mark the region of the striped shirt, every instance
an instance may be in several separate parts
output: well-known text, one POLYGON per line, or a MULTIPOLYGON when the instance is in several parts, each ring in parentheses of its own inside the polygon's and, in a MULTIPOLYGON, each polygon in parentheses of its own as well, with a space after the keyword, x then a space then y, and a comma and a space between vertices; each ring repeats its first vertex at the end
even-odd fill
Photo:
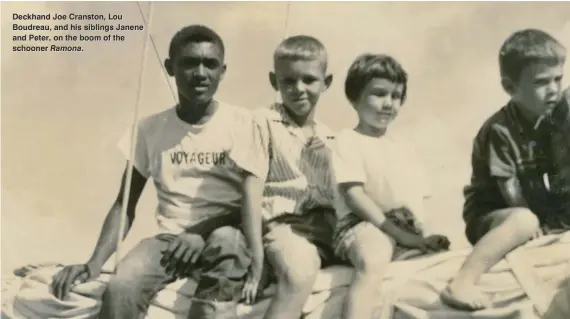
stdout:
POLYGON ((329 208, 333 207, 334 194, 332 188, 331 163, 334 135, 332 131, 322 123, 316 121, 314 125, 314 135, 310 140, 306 137, 302 130, 287 114, 283 105, 277 103, 268 108, 255 110, 254 114, 260 133, 265 152, 267 167, 263 167, 267 173, 262 207, 263 217, 267 221, 286 213, 301 214, 318 207, 329 208))

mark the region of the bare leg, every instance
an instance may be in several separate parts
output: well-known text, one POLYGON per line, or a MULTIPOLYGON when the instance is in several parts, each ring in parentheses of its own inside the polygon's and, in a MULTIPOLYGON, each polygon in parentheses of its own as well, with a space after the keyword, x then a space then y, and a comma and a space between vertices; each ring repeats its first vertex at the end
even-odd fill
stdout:
POLYGON ((346 236, 352 236, 352 240, 345 236, 346 239, 351 241, 348 245, 347 257, 355 269, 355 273, 350 287, 344 302, 342 318, 349 319, 372 318, 375 311, 376 304, 380 298, 382 282, 387 268, 393 257, 394 244, 390 237, 377 228, 367 222, 362 222, 349 231, 346 236))
POLYGON ((264 317, 266 319, 297 319, 301 316, 303 307, 311 292, 321 264, 317 248, 304 238, 293 233, 285 225, 282 229, 274 230, 276 239, 266 246, 266 256, 269 263, 276 272, 277 280, 277 290, 264 317))
POLYGON ((475 286, 481 275, 482 275, 503 258, 511 251, 525 243, 534 236, 539 227, 539 223, 537 217, 527 209, 521 208, 512 208, 495 211, 488 217, 492 218, 490 229, 475 245, 472 252, 467 258, 457 275, 442 294, 442 301, 451 306, 465 310, 479 310, 490 306, 490 302, 475 286))

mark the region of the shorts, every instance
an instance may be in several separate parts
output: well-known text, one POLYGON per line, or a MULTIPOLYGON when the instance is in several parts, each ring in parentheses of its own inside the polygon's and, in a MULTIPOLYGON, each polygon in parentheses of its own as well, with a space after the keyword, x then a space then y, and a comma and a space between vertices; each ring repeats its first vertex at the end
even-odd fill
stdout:
POLYGON ((336 257, 332 248, 332 243, 336 220, 334 209, 318 208, 310 211, 303 215, 289 214, 281 215, 273 219, 264 225, 264 234, 263 239, 266 249, 270 246, 286 245, 288 236, 298 236, 304 238, 316 247, 321 261, 321 268, 329 266, 338 262, 336 257))
MULTIPOLYGON (((350 248, 359 235, 368 232, 370 228, 377 228, 369 222, 363 220, 353 213, 349 213, 338 221, 333 238, 333 247, 335 254, 341 261, 346 262, 348 261, 348 252, 350 248)), ((416 250, 405 247, 399 244, 390 237, 393 241, 394 252, 393 256, 393 260, 397 260, 404 259, 416 250)), ((395 220, 395 214, 401 213, 401 210, 395 210, 386 213, 386 217, 392 220, 395 220)), ((422 231, 412 226, 403 227, 403 228, 416 234, 421 235, 422 231)), ((378 231, 382 231, 379 228, 378 231)))
POLYGON ((484 214, 476 215, 468 222, 466 222, 465 231, 466 236, 471 245, 474 245, 492 229, 498 224, 504 220, 512 211, 505 209, 498 209, 484 214))

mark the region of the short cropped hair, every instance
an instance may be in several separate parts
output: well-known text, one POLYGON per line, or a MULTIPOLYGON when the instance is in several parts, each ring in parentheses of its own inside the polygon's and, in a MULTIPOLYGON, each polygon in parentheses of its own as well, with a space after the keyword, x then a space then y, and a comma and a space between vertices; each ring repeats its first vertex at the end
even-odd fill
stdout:
POLYGON ((305 35, 295 35, 284 40, 279 44, 274 53, 274 63, 285 60, 292 61, 297 61, 302 60, 306 61, 313 60, 321 60, 326 71, 328 60, 328 56, 325 48, 321 41, 313 37, 305 35))
POLYGON ((566 58, 566 49, 562 44, 549 34, 541 30, 535 29, 524 29, 513 33, 505 40, 500 49, 499 56, 499 64, 501 77, 516 81, 518 80, 523 69, 530 64, 538 62, 549 63, 564 63, 566 58))
POLYGON ((201 25, 190 25, 184 27, 177 32, 173 37, 170 43, 169 50, 169 58, 172 59, 178 54, 181 49, 189 43, 194 42, 210 42, 218 46, 221 49, 222 57, 225 53, 225 47, 223 41, 219 35, 214 31, 208 27, 201 25))
POLYGON ((369 81, 375 78, 380 78, 389 80, 395 83, 403 85, 402 100, 403 104, 406 98, 407 90, 408 75, 399 62, 392 57, 384 54, 363 54, 356 58, 350 67, 345 82, 345 94, 349 101, 353 103, 358 101, 363 90, 369 81))

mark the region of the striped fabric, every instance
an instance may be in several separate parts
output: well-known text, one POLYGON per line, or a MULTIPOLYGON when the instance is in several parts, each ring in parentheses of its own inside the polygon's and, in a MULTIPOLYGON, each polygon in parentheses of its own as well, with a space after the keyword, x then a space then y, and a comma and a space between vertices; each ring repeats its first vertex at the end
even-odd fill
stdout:
POLYGON ((298 125, 287 114, 282 104, 277 103, 268 108, 254 111, 255 116, 265 148, 268 163, 263 205, 263 216, 266 221, 287 213, 302 214, 316 208, 333 208, 333 195, 332 186, 331 165, 332 149, 335 137, 332 131, 320 122, 315 122, 311 136, 306 136, 298 125))

